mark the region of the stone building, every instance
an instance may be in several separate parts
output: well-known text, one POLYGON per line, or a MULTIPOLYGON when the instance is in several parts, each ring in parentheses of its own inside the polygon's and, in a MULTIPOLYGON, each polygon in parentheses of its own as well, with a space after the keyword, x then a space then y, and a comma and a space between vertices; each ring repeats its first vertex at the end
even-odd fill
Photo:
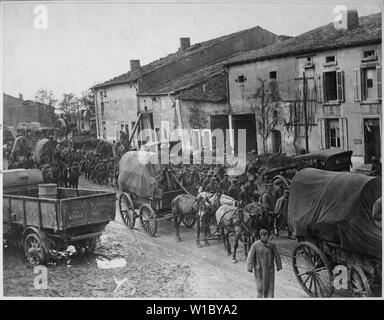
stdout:
POLYGON ((29 100, 24 100, 22 95, 20 94, 18 98, 9 95, 4 93, 3 96, 3 123, 6 125, 11 126, 15 128, 19 123, 34 122, 38 122, 43 127, 53 127, 55 120, 55 110, 53 106, 49 106, 41 103, 29 100))
MULTIPOLYGON (((140 66, 140 60, 131 60, 131 70, 128 72, 94 87, 98 137, 102 139, 111 140, 119 139, 121 130, 129 134, 133 131, 140 115, 138 126, 138 132, 145 128, 160 129, 155 124, 162 116, 168 119, 176 114, 174 106, 176 100, 172 95, 174 91, 166 91, 165 86, 169 83, 211 65, 215 65, 234 54, 260 48, 272 44, 277 40, 278 36, 258 26, 253 28, 242 31, 197 44, 191 45, 189 38, 180 38, 180 47, 178 51, 144 66, 140 66), (162 92, 157 92, 154 88, 162 87, 162 92)), ((191 84, 186 85, 189 89, 191 84)), ((219 71, 223 72, 221 66, 219 71)))
POLYGON ((225 66, 228 74, 228 86, 229 106, 232 117, 242 115, 247 118, 249 131, 254 133, 250 143, 260 152, 274 153, 279 152, 293 154, 306 147, 306 135, 308 138, 309 152, 334 147, 353 151, 352 161, 356 165, 370 162, 371 156, 380 156, 381 150, 382 107, 381 98, 381 59, 382 55, 381 42, 381 14, 375 14, 358 18, 357 11, 348 11, 346 28, 337 28, 331 23, 307 32, 293 38, 278 42, 265 48, 241 54, 228 61, 225 66), (276 91, 279 103, 269 119, 272 124, 266 143, 266 150, 263 150, 263 139, 261 133, 261 116, 256 112, 260 106, 260 87, 263 82, 267 91, 276 91), (307 90, 303 90, 304 83, 307 90))

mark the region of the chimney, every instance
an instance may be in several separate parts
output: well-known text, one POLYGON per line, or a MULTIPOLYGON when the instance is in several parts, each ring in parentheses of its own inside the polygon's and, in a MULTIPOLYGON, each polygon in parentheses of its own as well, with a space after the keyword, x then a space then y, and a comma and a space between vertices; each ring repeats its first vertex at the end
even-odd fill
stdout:
POLYGON ((180 38, 180 51, 184 51, 188 48, 190 47, 190 38, 188 37, 182 37, 184 38, 180 38))
POLYGON ((140 60, 130 60, 130 68, 131 72, 132 72, 136 71, 140 69, 140 60))
POLYGON ((19 99, 22 100, 23 100, 23 94, 19 93, 19 99))
POLYGON ((348 30, 350 30, 358 26, 359 25, 358 16, 358 11, 356 10, 348 10, 347 13, 347 26, 348 30))

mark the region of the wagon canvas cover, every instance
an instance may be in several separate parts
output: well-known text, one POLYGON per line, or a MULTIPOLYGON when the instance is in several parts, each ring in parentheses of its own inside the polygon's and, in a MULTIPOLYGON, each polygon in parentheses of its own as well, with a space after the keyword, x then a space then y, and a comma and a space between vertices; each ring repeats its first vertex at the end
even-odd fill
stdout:
POLYGON ((119 163, 119 177, 118 179, 120 187, 124 191, 137 194, 139 196, 145 198, 151 198, 154 192, 157 172, 158 169, 155 163, 155 159, 159 156, 155 153, 143 151, 129 151, 123 155, 119 163))
POLYGON ((372 210, 374 202, 381 196, 381 179, 358 174, 339 172, 332 172, 309 168, 300 171, 294 178, 292 182, 288 210, 288 220, 296 236, 311 238, 332 242, 339 245, 346 250, 369 255, 375 257, 381 257, 381 229, 376 226, 372 217, 372 210))

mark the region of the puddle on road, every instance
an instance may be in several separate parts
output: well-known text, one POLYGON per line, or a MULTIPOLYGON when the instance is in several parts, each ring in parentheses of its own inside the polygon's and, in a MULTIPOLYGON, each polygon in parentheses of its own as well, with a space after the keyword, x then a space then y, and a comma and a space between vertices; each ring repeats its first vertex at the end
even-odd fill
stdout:
POLYGON ((104 259, 96 258, 96 262, 99 269, 107 269, 118 268, 122 268, 126 266, 127 262, 125 258, 119 258, 110 260, 104 259))

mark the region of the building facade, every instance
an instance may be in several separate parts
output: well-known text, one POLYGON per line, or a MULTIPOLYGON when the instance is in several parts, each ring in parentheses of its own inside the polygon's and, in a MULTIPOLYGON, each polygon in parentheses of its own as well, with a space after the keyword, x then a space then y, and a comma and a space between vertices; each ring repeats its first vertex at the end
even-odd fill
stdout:
MULTIPOLYGON (((233 115, 248 114, 256 124, 256 146, 259 153, 277 153, 295 154, 306 148, 309 152, 329 148, 339 148, 353 151, 352 161, 354 165, 369 163, 372 156, 381 157, 381 130, 382 126, 381 107, 381 13, 359 18, 354 11, 355 18, 345 30, 336 30, 332 24, 321 27, 298 36, 275 44, 265 49, 246 53, 235 58, 227 64, 229 105, 233 115), (263 137, 261 131, 263 118, 260 113, 260 88, 263 84, 265 95, 275 90, 278 102, 272 113, 267 116, 271 124, 268 138, 263 137), (265 140, 267 148, 262 148, 265 140)), ((273 94, 270 103, 274 106, 273 94)))
POLYGON ((124 132, 130 134, 134 127, 134 123, 138 121, 139 113, 143 113, 140 119, 140 129, 146 128, 154 120, 154 130, 159 129, 155 124, 165 117, 169 119, 175 114, 174 99, 170 97, 176 91, 166 91, 158 92, 153 89, 166 82, 175 81, 194 71, 216 63, 237 53, 259 48, 272 44, 277 40, 278 36, 258 26, 256 27, 197 44, 191 45, 189 38, 180 38, 180 47, 178 51, 142 67, 139 60, 131 60, 131 70, 127 73, 119 76, 94 87, 98 138, 108 140, 116 140, 120 138, 119 133, 122 128, 128 128, 124 132), (139 99, 135 96, 139 94, 139 99))
POLYGON ((6 94, 3 94, 3 121, 5 125, 11 126, 15 128, 20 123, 34 122, 38 122, 43 127, 52 127, 55 122, 55 110, 53 106, 49 106, 41 103, 28 100, 23 100, 22 95, 19 95, 19 99, 6 94))

